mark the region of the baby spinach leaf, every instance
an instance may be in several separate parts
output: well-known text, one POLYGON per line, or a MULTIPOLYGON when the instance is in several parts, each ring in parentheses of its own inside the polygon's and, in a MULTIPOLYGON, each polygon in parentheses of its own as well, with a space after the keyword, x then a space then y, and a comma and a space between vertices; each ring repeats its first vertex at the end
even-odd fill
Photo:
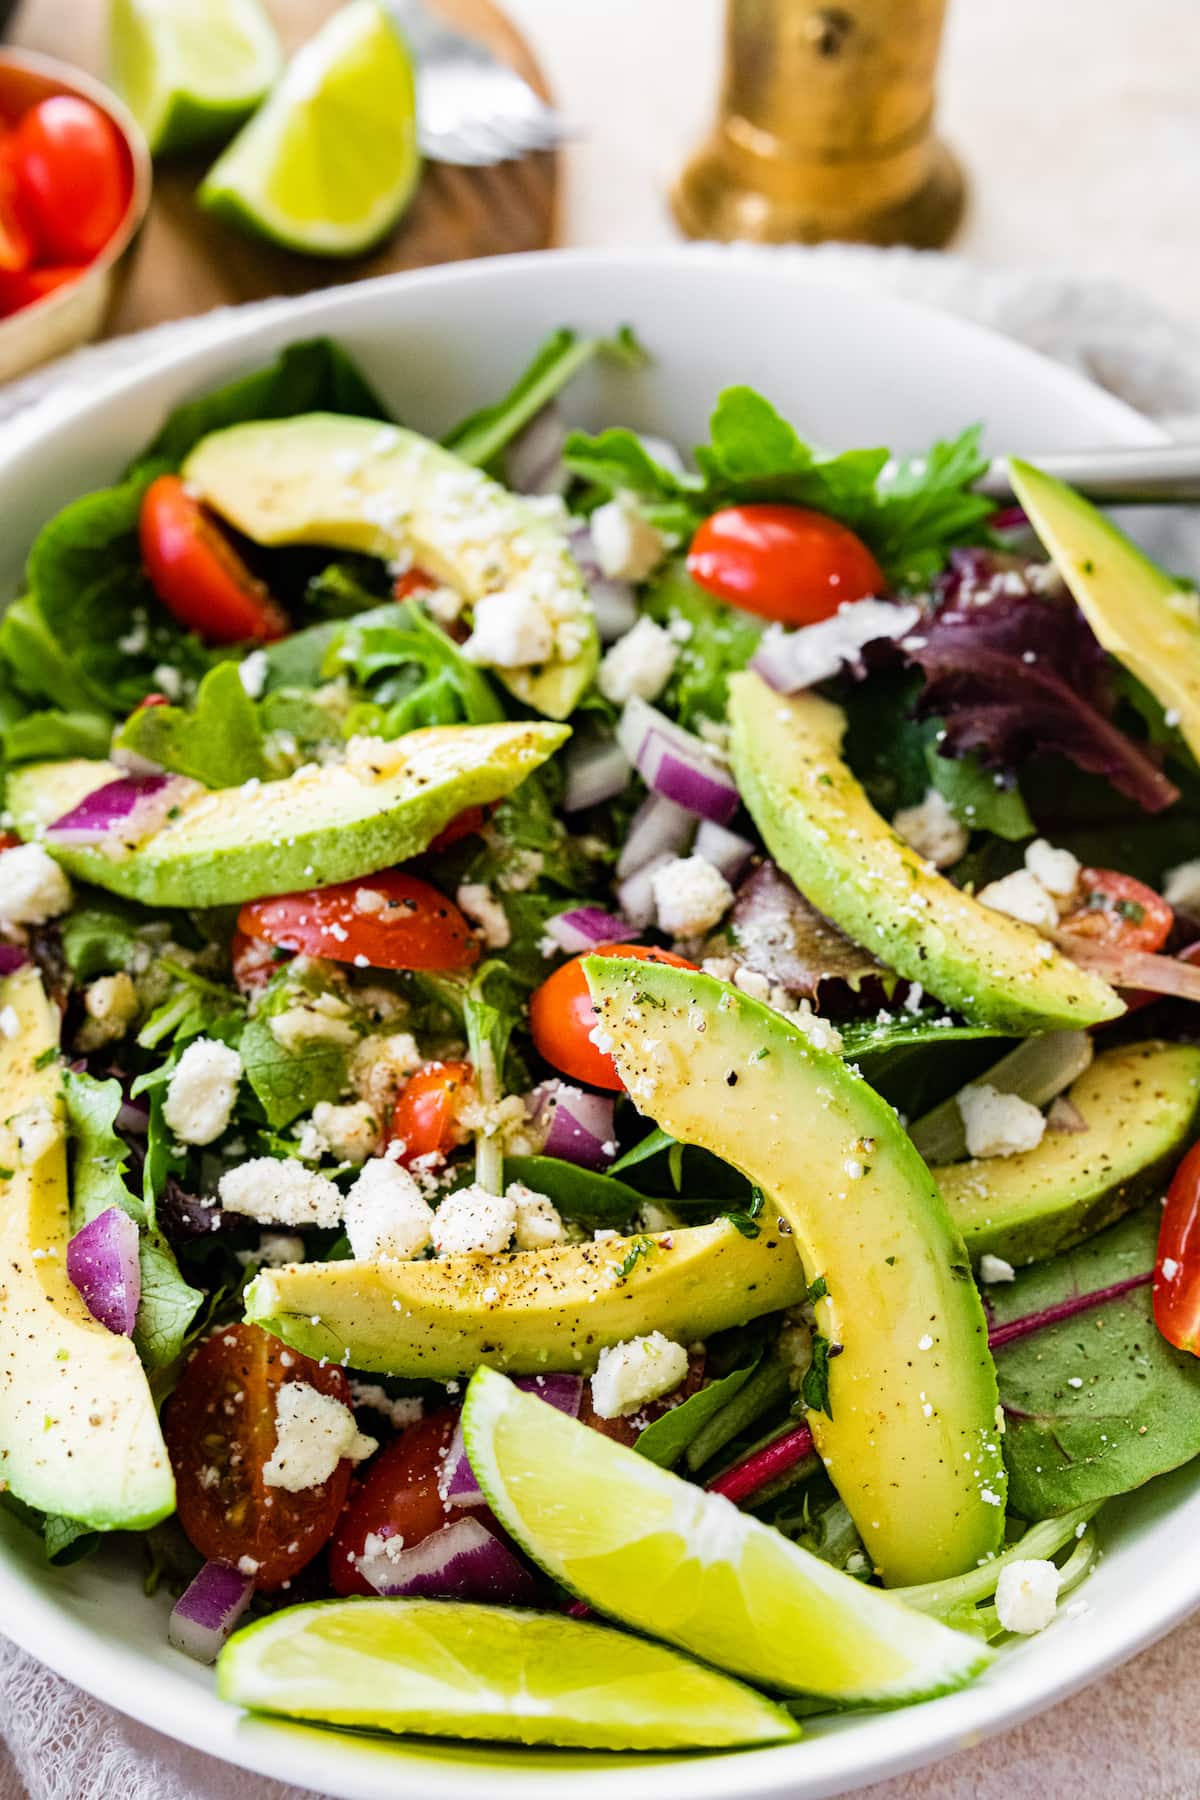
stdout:
POLYGON ((101 974, 127 968, 140 942, 137 932, 140 917, 133 906, 90 890, 79 895, 80 904, 62 919, 59 928, 62 950, 68 968, 78 981, 88 981, 101 974))
POLYGON ((191 712, 174 705, 141 707, 132 714, 118 734, 117 745, 152 762, 173 773, 188 776, 212 789, 235 787, 250 779, 262 779, 267 773, 257 708, 242 684, 237 663, 228 660, 213 667, 201 682, 191 712))
MULTIPOLYGON (((996 1349, 995 1358, 1006 1423, 1004 1449, 1011 1509, 1028 1520, 1053 1515, 1130 1490, 1200 1454, 1200 1366, 1195 1358, 1172 1348, 1155 1328, 1148 1283, 996 1349)), ((1153 1269, 1159 1211, 1153 1206, 1122 1221, 1072 1251, 1021 1272, 1013 1283, 989 1287, 988 1300, 995 1326, 1041 1311, 1079 1295, 1097 1293, 1153 1269)))
POLYGON ((30 712, 21 719, 5 724, 2 730, 4 757, 8 763, 72 757, 103 759, 108 756, 111 736, 111 720, 107 714, 56 709, 30 712))
POLYGON ((311 1110, 320 1101, 337 1101, 346 1082, 347 1051, 345 1045, 317 1036, 303 1040, 295 1050, 283 1048, 270 1029, 270 1014, 263 1007, 247 1024, 241 1038, 240 1049, 246 1079, 262 1107, 268 1124, 276 1130, 311 1110))
POLYGON ((642 1202, 642 1195, 606 1174, 592 1171, 558 1158, 538 1155, 525 1157, 505 1157, 505 1180, 520 1182, 548 1196, 564 1219, 595 1226, 621 1226, 635 1216, 642 1202))
POLYGON ((464 420, 446 435, 442 442, 464 460, 482 468, 493 463, 502 449, 592 361, 604 357, 635 368, 646 356, 629 327, 622 327, 613 339, 580 335, 567 327, 551 332, 507 394, 464 420))
POLYGON ((702 1429, 724 1405, 745 1386, 758 1364, 752 1362, 703 1387, 644 1428, 633 1446, 637 1452, 662 1467, 671 1468, 679 1461, 702 1429))

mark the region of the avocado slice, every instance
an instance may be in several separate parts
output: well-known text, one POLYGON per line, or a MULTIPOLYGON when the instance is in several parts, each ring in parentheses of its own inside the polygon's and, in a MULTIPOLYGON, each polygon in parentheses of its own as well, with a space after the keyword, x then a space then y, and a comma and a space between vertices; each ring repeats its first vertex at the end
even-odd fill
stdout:
POLYGON ((1200 1047, 1151 1041, 1104 1052, 1072 1086, 1067 1096, 1089 1127, 1081 1132, 1047 1131, 1037 1148, 1010 1156, 973 1159, 931 1170, 973 1259, 990 1252, 1018 1265, 1040 1261, 1079 1243, 1118 1218, 1148 1195, 1171 1168, 1192 1137, 1200 1103, 1200 1047))
POLYGON ((1177 713, 1179 728, 1194 756, 1200 759, 1200 597, 1156 565, 1108 517, 1067 485, 1021 459, 1008 459, 1013 490, 1100 644, 1144 684, 1167 711, 1177 713))
POLYGON ((733 765, 742 796, 773 857, 812 904, 857 943, 972 1021, 1024 1035, 1062 1027, 1082 1027, 1120 1016, 1125 1006, 1111 987, 1064 956, 1032 928, 979 903, 929 867, 882 819, 841 756, 845 717, 840 708, 810 691, 788 697, 775 693, 756 674, 746 672, 730 678, 733 765))
POLYGON ((235 426, 203 438, 184 464, 183 475, 211 507, 251 539, 264 545, 319 544, 390 558, 406 555, 472 604, 496 592, 528 595, 569 622, 570 649, 541 666, 493 671, 513 695, 535 710, 556 720, 568 717, 589 685, 598 663, 598 640, 587 586, 562 534, 528 499, 514 494, 434 442, 403 428, 341 415, 318 413, 235 426))
MULTIPOLYGON (((60 845, 46 839, 46 847, 71 874, 125 897, 160 906, 214 906, 327 885, 363 876, 415 856, 463 809, 505 797, 570 735, 566 727, 534 722, 430 727, 392 741, 352 740, 344 763, 306 766, 285 779, 194 794, 180 803, 178 816, 142 841, 114 849, 60 845)), ((124 771, 107 762, 73 761, 27 765, 9 774, 6 799, 18 833, 28 839, 124 771)))
POLYGON ((685 1343, 804 1300, 805 1280, 789 1243, 771 1229, 749 1239, 726 1219, 705 1226, 489 1257, 464 1255, 410 1262, 303 1264, 261 1271, 246 1291, 246 1317, 304 1353, 383 1373, 442 1380, 470 1375, 481 1363, 514 1373, 594 1369, 602 1348, 657 1329, 685 1343))
POLYGON ((0 1215, 0 1481, 25 1504, 99 1530, 148 1528, 174 1510, 174 1483, 148 1382, 131 1341, 95 1321, 66 1273, 66 1254, 70 1233, 65 1124, 57 1060, 59 1017, 32 965, 0 982, 0 1007, 13 1007, 19 1028, 14 1038, 0 1038, 0 1088, 4 1096, 0 1154, 6 1177, 0 1215))
POLYGON ((816 1050, 787 1017, 701 972, 617 958, 589 958, 584 966, 601 1027, 634 1104, 676 1138, 710 1150, 742 1170, 785 1218, 808 1278, 822 1278, 828 1292, 815 1303, 818 1331, 841 1352, 828 1358, 828 1405, 808 1414, 816 1445, 874 1561, 889 1586, 939 1580, 970 1569, 997 1549, 1003 1532, 1005 1475, 996 1423, 998 1393, 984 1313, 963 1243, 936 1185, 888 1104, 838 1056, 816 1050))

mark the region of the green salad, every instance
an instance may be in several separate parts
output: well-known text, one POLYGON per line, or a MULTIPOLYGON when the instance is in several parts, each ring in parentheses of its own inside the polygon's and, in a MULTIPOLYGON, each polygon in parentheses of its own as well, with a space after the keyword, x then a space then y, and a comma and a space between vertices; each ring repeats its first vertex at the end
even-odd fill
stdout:
POLYGON ((1076 1628, 1108 1501, 1200 1456, 1200 1148, 1200 600, 1078 496, 1029 464, 1013 463, 1017 508, 982 499, 979 430, 915 455, 817 449, 748 387, 718 396, 705 443, 689 450, 626 426, 569 430, 558 396, 588 363, 638 364, 642 346, 558 331, 511 388, 436 443, 389 416, 349 356, 326 339, 293 344, 273 365, 180 407, 115 485, 77 499, 41 529, 0 630, 0 1085, 0 1490, 58 1565, 135 1533, 171 1644, 210 1664, 227 1699, 262 1713, 407 1733, 640 1752, 784 1742, 842 1709, 898 1705, 954 1690, 989 1666, 995 1640, 1076 1628))

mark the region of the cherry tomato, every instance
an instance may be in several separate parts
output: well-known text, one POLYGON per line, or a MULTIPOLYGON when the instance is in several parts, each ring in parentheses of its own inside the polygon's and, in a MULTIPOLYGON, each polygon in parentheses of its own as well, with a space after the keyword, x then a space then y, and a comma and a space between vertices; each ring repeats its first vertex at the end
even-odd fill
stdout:
POLYGON ((286 957, 265 939, 250 937, 240 930, 235 930, 231 945, 231 965, 234 982, 241 993, 247 994, 264 988, 286 957))
MULTIPOLYGON (((612 1091, 622 1091, 624 1086, 611 1056, 597 1048, 589 1037, 597 1022, 583 967, 583 954, 562 965, 534 992, 530 1005, 530 1026, 535 1045, 545 1061, 576 1080, 612 1091)), ((636 944, 602 944, 586 954, 628 957, 690 969, 697 966, 668 951, 636 944)))
POLYGON ((1154 1317, 1160 1333, 1176 1348, 1200 1355, 1200 1142, 1185 1154, 1170 1184, 1160 1225, 1153 1288, 1154 1317))
POLYGON ((457 842, 482 830, 489 816, 489 809, 482 806, 473 806, 467 808, 448 823, 427 847, 428 852, 441 852, 457 842))
POLYGON ((370 1595, 374 1592, 357 1566, 368 1536, 401 1537, 407 1549, 454 1521, 453 1513, 448 1517, 437 1482, 457 1424, 457 1412, 447 1407, 412 1424, 373 1461, 368 1475, 351 1497, 337 1525, 330 1548, 329 1571, 333 1591, 340 1596, 370 1595))
POLYGON ((19 835, 7 830, 0 830, 0 852, 7 849, 19 847, 22 841, 19 835))
POLYGON ((432 591, 439 585, 435 578, 425 570, 415 566, 395 578, 392 590, 393 596, 397 601, 432 591))
POLYGON ((376 968, 449 970, 469 967, 477 960, 480 948, 459 908, 429 883, 395 868, 337 885, 251 902, 240 908, 237 930, 249 938, 264 939, 284 949, 341 962, 357 963, 360 956, 376 968))
POLYGON ((329 1539, 346 1499, 353 1465, 345 1458, 323 1484, 294 1493, 265 1483, 261 1475, 275 1448, 275 1395, 286 1382, 301 1381, 342 1402, 350 1400, 347 1379, 339 1367, 320 1364, 283 1344, 253 1324, 237 1323, 216 1331, 194 1353, 163 1411, 164 1434, 176 1481, 178 1519, 188 1539, 203 1556, 236 1564, 244 1556, 257 1564, 256 1585, 275 1590, 301 1570, 329 1539))
POLYGON ((727 508, 709 517, 696 532, 687 559, 687 570, 697 584, 725 600, 770 619, 799 627, 833 616, 841 605, 885 592, 886 580, 870 550, 852 531, 828 515, 800 507, 771 504, 750 504, 727 508))
POLYGON ((13 135, 12 155, 20 189, 45 261, 60 263, 91 262, 117 230, 127 208, 131 183, 130 156, 113 122, 101 110, 80 97, 57 94, 36 104, 22 117, 13 135))
POLYGON ((1158 952, 1168 939, 1175 919, 1170 905, 1150 887, 1123 873, 1105 869, 1083 868, 1080 875, 1082 897, 1078 906, 1062 919, 1060 929, 1074 936, 1126 950, 1150 953, 1158 952))
POLYGON ((142 560, 155 593, 177 620, 210 642, 271 641, 286 634, 289 624, 282 610, 252 573, 209 513, 176 475, 163 475, 152 482, 143 497, 138 525, 142 560))
POLYGON ((473 1080, 473 1069, 469 1061, 433 1061, 410 1076, 397 1098, 389 1131, 389 1141, 404 1144, 399 1159, 406 1167, 421 1158, 435 1154, 444 1155, 467 1140, 468 1134, 458 1121, 457 1109, 463 1090, 473 1080))
POLYGON ((85 270, 75 265, 62 265, 13 270, 0 267, 0 314, 7 316, 41 300, 78 280, 85 270))
POLYGON ((13 139, 11 135, 0 140, 0 271, 15 272, 27 270, 36 258, 37 245, 25 202, 21 193, 13 153, 13 139))

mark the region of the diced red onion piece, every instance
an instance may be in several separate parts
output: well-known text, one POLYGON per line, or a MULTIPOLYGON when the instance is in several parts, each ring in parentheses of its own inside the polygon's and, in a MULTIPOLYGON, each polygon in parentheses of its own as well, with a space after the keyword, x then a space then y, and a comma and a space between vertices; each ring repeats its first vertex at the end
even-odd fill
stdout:
POLYGON ((713 865, 732 883, 737 881, 754 852, 754 844, 746 838, 707 818, 700 824, 693 848, 695 853, 713 865))
POLYGON ((568 434, 558 406, 551 402, 541 408, 511 442, 505 452, 504 466, 507 485, 515 492, 533 495, 562 494, 570 478, 562 462, 562 451, 568 434))
MULTIPOLYGON (((656 858, 671 857, 682 853, 691 840, 696 824, 694 816, 673 802, 659 795, 651 794, 640 806, 631 820, 625 843, 621 850, 616 867, 617 878, 621 882, 656 858)), ((622 911, 632 918, 623 905, 622 911)))
POLYGON ((656 916, 656 906, 653 888, 653 877, 657 871, 673 860, 671 854, 663 854, 653 858, 619 884, 616 895, 623 914, 639 932, 651 924, 656 916))
POLYGON ((563 950, 573 954, 590 950, 599 944, 625 941, 628 926, 625 919, 593 907, 581 907, 553 916, 545 922, 545 935, 553 940, 563 950))
POLYGON ((631 766, 620 745, 610 738, 570 745, 565 760, 566 774, 563 804, 564 812, 571 813, 600 804, 623 792, 631 777, 631 766))
POLYGON ((67 1248, 67 1273, 94 1318, 115 1334, 132 1336, 140 1298, 140 1277, 137 1225, 118 1205, 103 1211, 72 1237, 67 1248))
POLYGON ((590 530, 583 520, 573 524, 568 534, 569 547, 585 579, 592 604, 597 631, 602 642, 611 643, 631 629, 637 621, 638 613, 634 589, 630 583, 605 575, 599 564, 590 530))
POLYGON ((1200 967, 1178 958, 1125 949, 1061 931, 1050 934, 1065 954, 1081 966, 1098 974, 1111 985, 1124 990, 1139 989, 1192 1001, 1200 1001, 1200 967))
POLYGON ((149 1109, 137 1101, 123 1100, 114 1119, 114 1126, 117 1131, 142 1136, 147 1135, 149 1124, 149 1109))
POLYGON ((724 824, 735 815, 740 803, 737 787, 726 764, 699 738, 676 725, 655 708, 635 697, 626 704, 616 732, 619 744, 652 790, 694 814, 724 824))
POLYGON ((174 1648, 203 1664, 212 1664, 249 1604, 254 1588, 253 1578, 226 1563, 210 1560, 204 1565, 172 1609, 168 1624, 168 1640, 174 1648))
POLYGON ((175 800, 175 790, 179 784, 176 777, 159 774, 122 777, 95 790, 67 813, 48 826, 45 834, 48 841, 62 845, 89 845, 102 843, 121 829, 132 829, 139 836, 147 835, 161 826, 175 800))
POLYGON ((0 978, 9 975, 21 968, 30 960, 24 949, 16 945, 0 942, 0 978))
POLYGON ((795 693, 836 675, 844 666, 860 667, 862 652, 869 643, 900 639, 918 623, 922 614, 916 605, 869 598, 843 605, 835 614, 819 622, 790 631, 776 625, 767 629, 749 666, 771 687, 781 693, 795 693))
POLYGON ((532 1605, 540 1595, 536 1577, 481 1520, 461 1516, 409 1548, 402 1548, 390 1557, 385 1548, 361 1555, 356 1563, 365 1580, 381 1595, 484 1602, 503 1605, 532 1605))
MULTIPOLYGON (((460 1418, 445 1457, 438 1483, 440 1494, 445 1504, 452 1507, 478 1508, 487 1504, 469 1463, 460 1418)), ((571 1417, 577 1417, 582 1401, 582 1378, 574 1374, 552 1372, 542 1375, 514 1377, 514 1385, 536 1396, 571 1417)))
POLYGON ((542 1153, 594 1170, 605 1170, 615 1157, 614 1124, 614 1096, 586 1091, 563 1084, 553 1096, 550 1127, 542 1153))

